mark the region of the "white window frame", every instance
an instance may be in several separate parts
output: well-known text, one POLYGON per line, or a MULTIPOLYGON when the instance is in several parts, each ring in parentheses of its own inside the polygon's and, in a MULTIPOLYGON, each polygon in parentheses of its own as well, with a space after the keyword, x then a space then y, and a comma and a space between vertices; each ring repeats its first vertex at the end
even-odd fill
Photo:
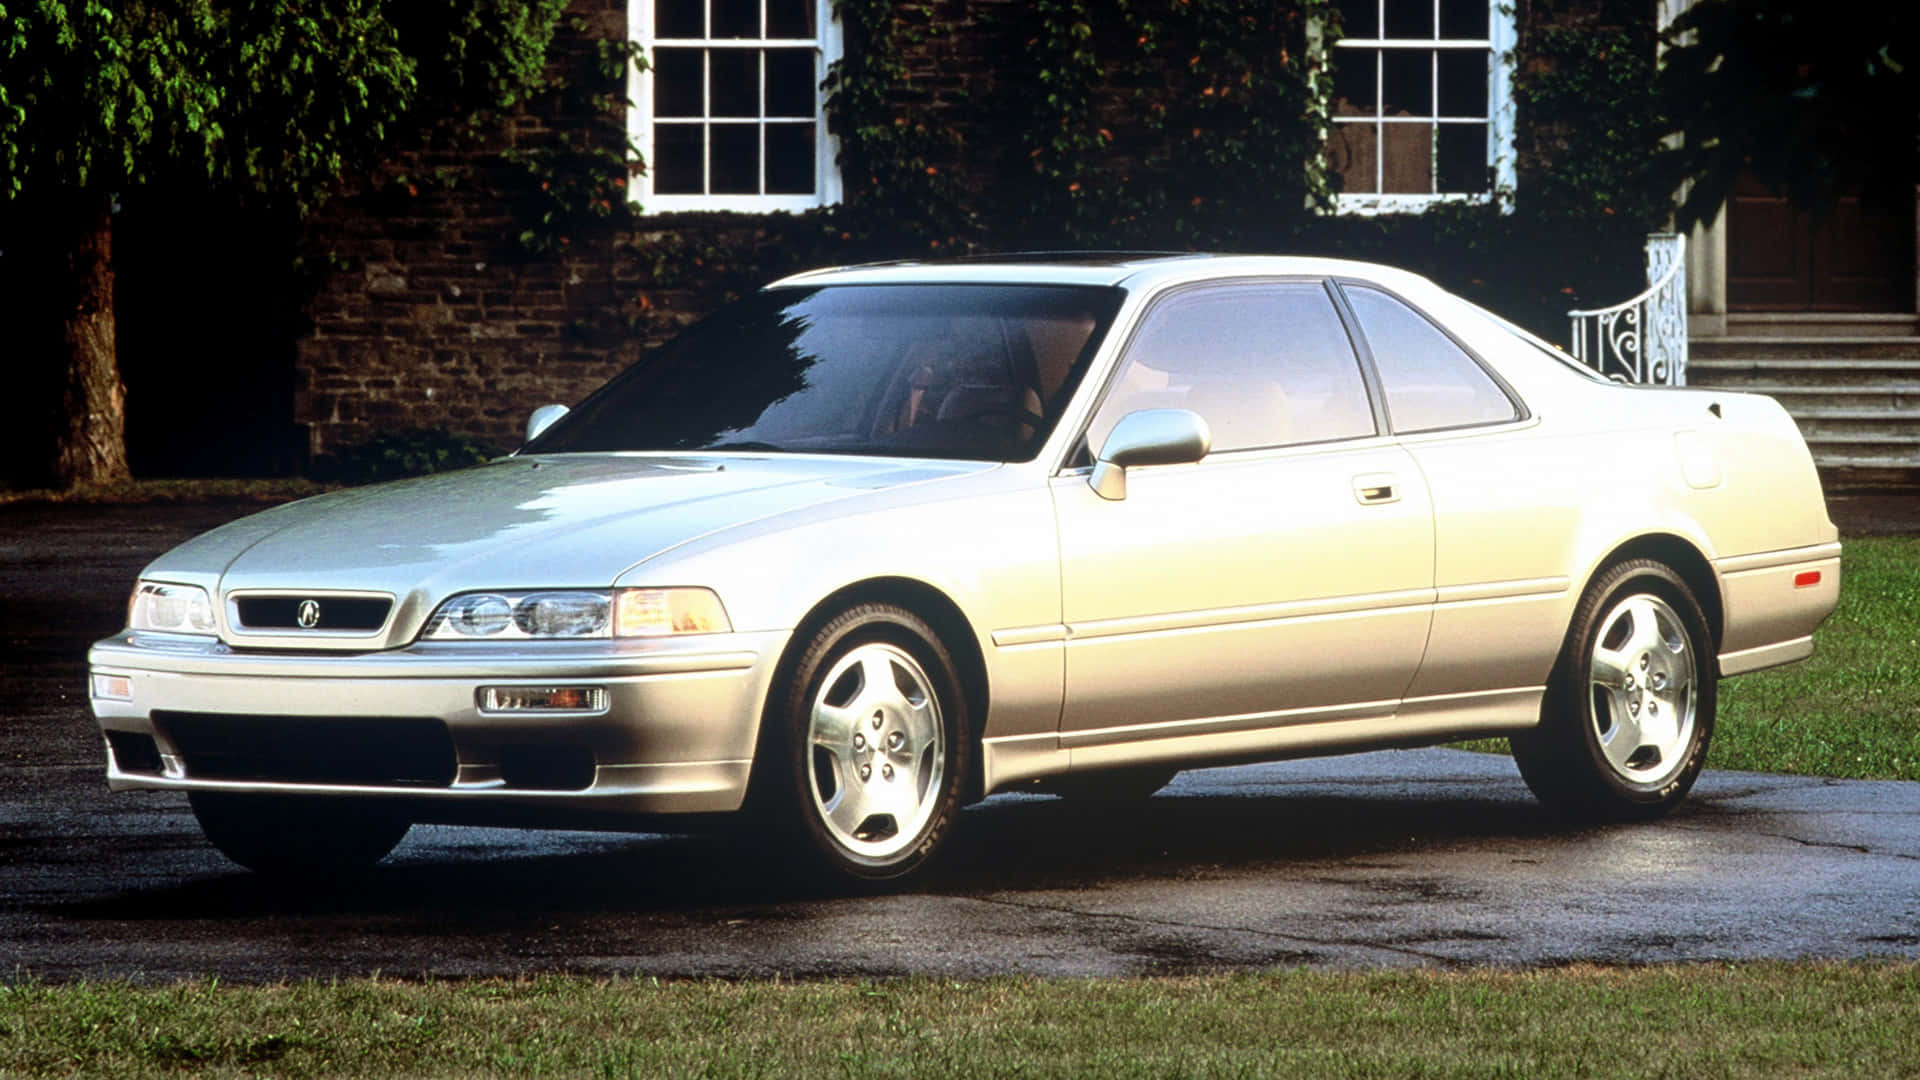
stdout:
MULTIPOLYGON (((819 87, 830 66, 842 57, 842 30, 830 0, 816 0, 816 39, 751 38, 747 39, 683 38, 666 39, 655 36, 655 0, 628 0, 629 37, 639 46, 643 58, 650 58, 657 46, 703 49, 765 49, 812 47, 815 51, 815 191, 810 194, 656 194, 653 189, 652 159, 654 142, 653 72, 637 62, 629 67, 628 135, 649 168, 630 185, 629 192, 642 214, 700 211, 729 211, 751 213, 798 212, 838 203, 843 195, 837 160, 839 141, 827 131, 826 92, 819 87)), ((765 126, 765 118, 747 118, 732 122, 765 126)), ((703 2, 703 9, 710 19, 710 6, 703 2)))
MULTIPOLYGON (((1485 0, 1489 6, 1488 39, 1343 38, 1335 43, 1328 60, 1335 63, 1342 48, 1403 49, 1431 52, 1466 49, 1487 51, 1489 56, 1488 115, 1484 118, 1439 117, 1438 70, 1431 77, 1435 84, 1430 88, 1433 116, 1409 117, 1342 118, 1331 115, 1332 101, 1328 100, 1329 120, 1336 125, 1381 124, 1382 129, 1375 156, 1376 180, 1385 177, 1385 123, 1486 123, 1488 131, 1487 163, 1492 172, 1489 192, 1383 193, 1341 193, 1335 198, 1336 213, 1365 215, 1416 212, 1441 203, 1496 203, 1510 211, 1515 188, 1513 71, 1516 30, 1513 5, 1507 0, 1485 0)), ((1384 108, 1383 68, 1377 66, 1375 91, 1376 113, 1384 108)), ((1385 32, 1384 2, 1376 0, 1380 33, 1385 32)), ((1432 0, 1436 28, 1441 0, 1432 0)))

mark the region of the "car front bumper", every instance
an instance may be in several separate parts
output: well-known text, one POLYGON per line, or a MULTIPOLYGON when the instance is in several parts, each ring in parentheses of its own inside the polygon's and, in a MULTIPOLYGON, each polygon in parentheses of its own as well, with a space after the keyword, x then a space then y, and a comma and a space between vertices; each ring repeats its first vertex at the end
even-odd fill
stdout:
POLYGON ((402 649, 364 653, 237 651, 213 640, 126 632, 95 644, 89 655, 91 705, 107 745, 110 788, 304 794, 408 801, 419 820, 491 820, 550 825, 605 825, 633 815, 731 812, 743 802, 764 698, 787 632, 738 633, 679 638, 580 642, 418 644, 402 649), (605 709, 563 712, 484 712, 479 701, 484 687, 579 687, 605 690, 605 709))

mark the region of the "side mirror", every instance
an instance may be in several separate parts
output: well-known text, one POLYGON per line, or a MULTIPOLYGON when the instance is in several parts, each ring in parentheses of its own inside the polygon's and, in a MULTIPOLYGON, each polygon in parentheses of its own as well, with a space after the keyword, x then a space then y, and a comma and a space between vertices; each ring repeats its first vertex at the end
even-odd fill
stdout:
POLYGON ((1125 469, 1129 466, 1191 463, 1202 459, 1210 450, 1211 434, 1205 420, 1194 412, 1184 409, 1150 409, 1129 413, 1119 420, 1098 452, 1089 483, 1096 494, 1110 501, 1124 500, 1127 494, 1125 469))
POLYGON ((569 413, 569 407, 563 404, 548 404, 535 409, 531 414, 526 425, 526 441, 530 443, 554 423, 569 413))

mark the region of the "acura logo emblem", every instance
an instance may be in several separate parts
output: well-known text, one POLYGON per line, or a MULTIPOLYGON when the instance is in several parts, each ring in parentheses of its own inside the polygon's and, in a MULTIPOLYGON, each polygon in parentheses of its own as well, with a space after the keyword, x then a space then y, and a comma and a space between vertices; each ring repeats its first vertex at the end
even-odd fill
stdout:
POLYGON ((311 629, 317 626, 320 620, 321 612, 319 603, 312 599, 306 599, 301 601, 297 609, 296 619, 299 626, 304 629, 311 629))

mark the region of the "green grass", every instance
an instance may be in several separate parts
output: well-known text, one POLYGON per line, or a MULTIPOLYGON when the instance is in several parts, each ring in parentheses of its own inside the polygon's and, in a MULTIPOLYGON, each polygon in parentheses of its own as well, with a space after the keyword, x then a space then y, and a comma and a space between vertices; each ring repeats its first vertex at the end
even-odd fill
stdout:
POLYGON ((165 479, 135 480, 109 485, 90 485, 68 490, 44 489, 0 490, 0 505, 12 503, 104 503, 193 502, 238 500, 277 503, 320 493, 333 488, 302 478, 235 478, 231 479, 165 479))
POLYGON ((1912 1076, 1920 1069, 1920 968, 1890 964, 1759 964, 1735 966, 1521 972, 1331 974, 1303 972, 1162 979, 831 982, 826 983, 620 982, 567 978, 415 984, 372 980, 252 987, 196 983, 145 989, 113 984, 0 987, 0 1075, 130 1077, 193 1073, 212 1076, 979 1077, 1714 1077, 1912 1076))
MULTIPOLYGON (((1920 537, 1866 537, 1844 541, 1841 600, 1834 614, 1815 632, 1816 654, 1807 660, 1722 681, 1709 767, 1857 779, 1920 780, 1920 537)), ((1507 754, 1506 740, 1477 740, 1456 745, 1466 749, 1507 754)))

